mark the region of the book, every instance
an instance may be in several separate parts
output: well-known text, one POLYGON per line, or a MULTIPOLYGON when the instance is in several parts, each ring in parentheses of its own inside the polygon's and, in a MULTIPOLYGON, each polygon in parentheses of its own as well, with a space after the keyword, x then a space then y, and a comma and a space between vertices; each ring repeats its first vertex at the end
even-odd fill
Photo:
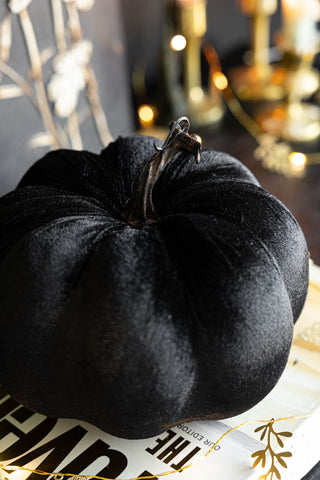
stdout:
MULTIPOLYGON (((222 421, 197 421, 176 426, 155 437, 139 440, 127 440, 114 437, 85 422, 69 419, 53 419, 31 411, 16 402, 1 389, 0 394, 0 480, 19 480, 43 478, 19 467, 46 472, 48 478, 50 473, 71 473, 76 477, 84 475, 126 479, 153 476, 161 479, 164 472, 168 472, 168 478, 212 480, 249 480, 279 478, 268 473, 270 457, 262 469, 262 460, 255 469, 252 465, 256 458, 251 455, 265 450, 268 435, 261 441, 261 433, 271 419, 298 417, 273 423, 274 432, 289 432, 294 435, 283 435, 279 442, 275 441, 272 447, 275 454, 289 451, 293 456, 286 455, 275 462, 275 467, 282 480, 300 480, 320 459, 320 452, 318 444, 318 433, 320 429, 320 350, 318 342, 320 311, 320 268, 311 264, 310 287, 305 307, 295 327, 294 339, 288 363, 280 381, 265 399, 245 413, 222 421), (227 431, 234 430, 221 438, 227 431), (280 463, 285 460, 286 468, 280 463), (244 423, 241 428, 235 428, 244 423)), ((62 480, 62 476, 56 476, 54 480, 62 480)))

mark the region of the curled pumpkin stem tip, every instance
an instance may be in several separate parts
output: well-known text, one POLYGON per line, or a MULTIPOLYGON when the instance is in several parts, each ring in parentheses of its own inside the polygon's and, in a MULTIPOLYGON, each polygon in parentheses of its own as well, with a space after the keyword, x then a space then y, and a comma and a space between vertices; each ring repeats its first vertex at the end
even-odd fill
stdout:
POLYGON ((152 194, 154 186, 165 167, 172 161, 176 154, 183 151, 193 154, 197 163, 200 161, 201 139, 197 134, 189 134, 190 123, 187 117, 181 117, 176 121, 170 122, 169 127, 170 131, 165 141, 161 147, 155 146, 156 151, 146 164, 134 186, 133 195, 127 204, 123 215, 123 219, 132 226, 139 228, 160 220, 155 210, 152 199, 152 194))

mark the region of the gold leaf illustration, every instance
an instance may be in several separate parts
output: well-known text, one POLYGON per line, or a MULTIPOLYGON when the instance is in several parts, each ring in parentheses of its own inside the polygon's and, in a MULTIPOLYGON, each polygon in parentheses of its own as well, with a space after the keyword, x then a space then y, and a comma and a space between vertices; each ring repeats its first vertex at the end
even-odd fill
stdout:
POLYGON ((276 434, 278 435, 287 437, 291 437, 292 436, 292 432, 283 431, 285 432, 280 432, 276 434))
POLYGON ((257 432, 263 429, 267 429, 267 425, 263 425, 258 427, 253 431, 256 432, 257 432))
POLYGON ((287 468, 287 464, 283 458, 287 458, 292 456, 292 452, 286 451, 276 453, 273 448, 272 442, 276 441, 281 448, 285 445, 280 437, 291 437, 293 433, 286 431, 276 432, 273 427, 274 420, 272 419, 270 422, 255 429, 255 433, 261 432, 260 437, 262 441, 267 434, 267 446, 262 450, 258 450, 251 455, 251 457, 256 459, 253 464, 253 468, 257 467, 261 461, 262 468, 266 467, 267 458, 269 465, 269 469, 267 473, 259 477, 262 480, 271 480, 275 477, 279 480, 281 479, 281 475, 276 465, 276 461, 282 468, 287 468))
POLYGON ((285 468, 287 468, 287 466, 286 462, 282 459, 281 455, 277 455, 277 460, 280 464, 282 466, 285 468))
POLYGON ((279 446, 283 448, 284 447, 284 443, 283 442, 279 437, 280 436, 276 435, 277 443, 278 441, 279 446))

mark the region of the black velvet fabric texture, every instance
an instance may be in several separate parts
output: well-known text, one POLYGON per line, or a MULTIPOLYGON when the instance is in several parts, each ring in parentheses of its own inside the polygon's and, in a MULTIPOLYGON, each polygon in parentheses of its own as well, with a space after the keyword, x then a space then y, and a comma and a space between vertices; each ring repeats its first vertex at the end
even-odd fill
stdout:
POLYGON ((154 152, 154 138, 139 136, 118 139, 99 154, 62 150, 49 153, 29 170, 17 189, 0 199, 0 315, 2 356, 0 382, 13 397, 30 408, 50 416, 75 418, 91 422, 109 433, 125 438, 141 438, 155 435, 179 422, 198 419, 221 419, 244 411, 260 401, 276 384, 285 366, 291 344, 293 325, 300 313, 305 300, 308 283, 308 255, 305 239, 294 217, 277 199, 262 189, 251 173, 238 161, 225 154, 213 151, 203 151, 199 165, 189 153, 179 153, 160 176, 153 193, 153 202, 160 221, 140 229, 125 224, 122 215, 142 168, 154 152))

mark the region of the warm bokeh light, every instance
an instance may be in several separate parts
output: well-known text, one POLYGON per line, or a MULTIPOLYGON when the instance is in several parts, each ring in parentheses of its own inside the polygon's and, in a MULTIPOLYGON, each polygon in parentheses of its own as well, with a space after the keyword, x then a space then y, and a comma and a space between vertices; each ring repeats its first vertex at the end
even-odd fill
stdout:
POLYGON ((318 89, 319 85, 319 80, 318 75, 304 75, 302 80, 301 78, 301 86, 304 90, 303 91, 310 95, 312 94, 318 89), (303 85, 302 83, 303 80, 303 85))
POLYGON ((272 113, 272 118, 277 121, 281 121, 285 119, 286 113, 285 108, 283 107, 278 107, 274 109, 272 113))
POLYGON ((304 168, 307 162, 307 156, 304 154, 300 152, 292 152, 289 156, 289 160, 293 167, 300 169, 304 168))
POLYGON ((195 86, 190 89, 189 94, 190 100, 196 103, 201 102, 204 96, 204 92, 202 88, 199 86, 195 86))
POLYGON ((277 0, 266 0, 268 1, 262 0, 240 0, 240 5, 242 12, 246 15, 253 15, 257 13, 257 11, 266 15, 271 15, 276 12, 277 6, 277 0))
POLYGON ((213 81, 215 85, 219 90, 223 90, 227 88, 228 86, 228 80, 226 76, 221 72, 215 72, 212 77, 213 81))
POLYGON ((186 38, 182 35, 178 34, 173 37, 172 38, 170 42, 170 46, 172 50, 177 51, 182 51, 186 46, 187 42, 186 38))
POLYGON ((138 106, 138 114, 139 120, 142 126, 150 126, 153 124, 155 115, 154 109, 149 105, 145 104, 138 106))

